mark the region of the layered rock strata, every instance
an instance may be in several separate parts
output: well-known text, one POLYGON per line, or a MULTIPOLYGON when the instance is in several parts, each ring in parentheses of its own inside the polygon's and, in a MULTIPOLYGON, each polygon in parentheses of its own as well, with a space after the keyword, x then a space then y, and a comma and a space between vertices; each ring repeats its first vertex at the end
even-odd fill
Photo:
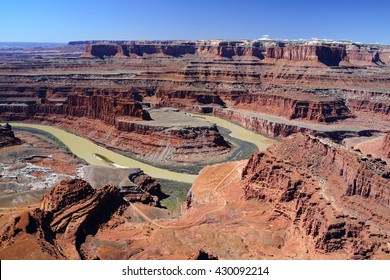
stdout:
POLYGON ((84 258, 83 254, 80 250, 80 246, 83 242, 88 234, 93 234, 101 225, 112 219, 116 219, 112 216, 121 212, 121 207, 126 204, 122 197, 119 193, 119 189, 113 186, 107 186, 98 190, 93 189, 87 182, 77 179, 72 180, 62 181, 57 185, 48 193, 43 196, 42 202, 40 207, 28 212, 26 212, 15 218, 13 223, 8 227, 2 237, 2 246, 14 246, 21 242, 27 242, 27 245, 34 244, 39 244, 40 250, 46 253, 47 255, 57 259, 65 258, 74 259, 84 258))
POLYGON ((122 58, 129 57, 141 57, 147 55, 161 55, 177 57, 196 54, 200 56, 228 58, 237 57, 253 57, 259 59, 281 59, 289 61, 317 62, 327 66, 339 66, 340 64, 366 66, 377 65, 382 65, 388 63, 387 49, 379 48, 375 46, 354 44, 349 42, 344 43, 315 41, 307 42, 283 42, 247 41, 220 41, 217 40, 213 41, 148 41, 96 42, 83 42, 88 43, 84 57, 118 57, 122 58))
POLYGON ((243 178, 245 182, 245 198, 271 203, 275 217, 280 216, 291 221, 295 227, 300 228, 302 236, 309 236, 316 250, 325 253, 341 251, 346 252, 351 259, 361 259, 370 258, 377 254, 390 254, 388 246, 389 238, 390 176, 390 171, 385 162, 378 159, 367 158, 361 154, 320 138, 300 134, 271 148, 266 152, 257 152, 249 161, 243 172, 243 178))
MULTIPOLYGON (((20 100, 21 104, 15 102, 19 95, 13 95, 14 102, 7 104, 0 104, 1 113, 0 119, 7 121, 18 121, 43 122, 56 125, 87 137, 103 145, 126 152, 146 160, 162 162, 199 162, 207 155, 213 155, 220 159, 230 152, 231 147, 223 138, 216 127, 204 122, 198 125, 194 125, 195 121, 186 125, 176 125, 174 120, 170 122, 164 122, 162 117, 153 121, 148 111, 144 109, 141 103, 137 101, 138 96, 136 92, 115 89, 107 90, 101 89, 73 88, 70 93, 65 94, 66 98, 51 96, 54 94, 46 92, 42 94, 43 98, 37 100, 37 96, 29 101, 20 100), (188 157, 191 153, 195 157, 188 157)), ((177 120, 180 124, 182 117, 177 120)))
POLYGON ((294 99, 290 97, 266 94, 248 94, 246 95, 241 95, 236 101, 234 107, 248 109, 256 112, 267 113, 275 115, 287 117, 289 119, 305 119, 318 122, 333 122, 351 117, 352 115, 343 100, 312 100, 298 99, 294 99))
POLYGON ((352 123, 343 125, 335 124, 322 124, 306 122, 299 120, 290 120, 270 114, 258 113, 246 110, 239 110, 218 108, 214 108, 212 112, 216 116, 228 119, 256 132, 274 137, 283 138, 299 132, 315 135, 332 139, 333 141, 340 142, 344 139, 350 137, 369 136, 387 127, 387 121, 384 122, 383 126, 378 125, 373 127, 371 124, 364 125, 360 125, 359 119, 352 123))
POLYGON ((122 98, 114 93, 107 95, 104 91, 83 89, 81 92, 77 88, 64 99, 52 99, 42 98, 39 100, 21 101, 21 103, 1 104, 0 108, 2 111, 1 119, 12 120, 20 120, 31 119, 36 116, 55 115, 64 115, 69 116, 84 117, 101 120, 106 123, 114 125, 117 117, 122 116, 134 117, 140 119, 147 120, 151 119, 147 111, 143 109, 141 104, 134 99, 122 98))
MULTIPOLYGON (((86 55, 100 59, 47 59, 37 60, 31 57, 21 61, 6 61, 0 71, 0 117, 4 120, 31 120, 37 122, 55 123, 66 128, 70 122, 78 123, 84 121, 97 128, 95 141, 106 137, 101 133, 105 129, 123 137, 122 132, 130 131, 126 139, 106 138, 104 142, 139 155, 145 153, 136 142, 141 143, 151 151, 159 151, 161 159, 166 151, 183 163, 192 154, 210 157, 227 155, 228 147, 214 143, 221 137, 211 137, 204 147, 217 152, 208 153, 195 143, 195 138, 188 139, 187 135, 197 135, 202 143, 207 132, 201 125, 198 130, 185 128, 180 133, 168 126, 150 125, 135 120, 150 119, 144 108, 176 107, 186 111, 210 113, 230 119, 258 132, 279 137, 284 137, 296 132, 324 133, 338 137, 366 135, 370 133, 382 133, 389 130, 390 82, 388 59, 389 50, 387 46, 357 44, 349 42, 312 41, 298 42, 252 41, 248 40, 234 41, 211 40, 211 41, 110 41, 71 42, 70 47, 79 47, 88 44, 86 55), (157 138, 166 139, 155 144, 150 140, 155 132, 157 138), (117 57, 130 59, 110 59, 117 57), (115 131, 111 127, 124 130, 115 131), (163 145, 168 146, 165 151, 163 145)), ((159 154, 146 156, 151 160, 159 159, 159 154)), ((91 129, 83 125, 88 134, 92 134, 91 129)), ((210 136, 216 134, 211 128, 210 136)))

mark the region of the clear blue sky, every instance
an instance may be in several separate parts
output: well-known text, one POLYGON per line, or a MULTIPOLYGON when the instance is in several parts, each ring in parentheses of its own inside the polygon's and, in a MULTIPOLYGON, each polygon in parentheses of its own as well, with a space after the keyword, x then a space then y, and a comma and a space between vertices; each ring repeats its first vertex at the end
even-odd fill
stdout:
POLYGON ((116 40, 133 40, 144 39, 148 40, 175 39, 255 39, 267 34, 270 38, 287 39, 311 38, 344 39, 368 43, 381 43, 390 44, 390 0, 370 1, 349 1, 335 0, 325 1, 269 0, 265 1, 245 0, 180 0, 103 0, 0 0, 0 42, 67 42, 73 40, 107 39, 116 40))

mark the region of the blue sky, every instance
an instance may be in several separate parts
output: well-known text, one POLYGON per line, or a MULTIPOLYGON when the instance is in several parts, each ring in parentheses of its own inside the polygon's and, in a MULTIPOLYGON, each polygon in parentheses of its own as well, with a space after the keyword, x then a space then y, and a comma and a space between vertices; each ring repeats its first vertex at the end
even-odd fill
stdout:
POLYGON ((61 0, 0 0, 0 42, 67 42, 73 40, 89 40, 96 39, 127 40, 196 39, 255 39, 267 35, 274 39, 298 39, 302 38, 343 39, 361 42, 390 44, 390 0, 374 1, 349 1, 335 0, 324 1, 270 0, 266 1, 244 0, 194 0, 190 1, 182 0, 127 0, 61 0))

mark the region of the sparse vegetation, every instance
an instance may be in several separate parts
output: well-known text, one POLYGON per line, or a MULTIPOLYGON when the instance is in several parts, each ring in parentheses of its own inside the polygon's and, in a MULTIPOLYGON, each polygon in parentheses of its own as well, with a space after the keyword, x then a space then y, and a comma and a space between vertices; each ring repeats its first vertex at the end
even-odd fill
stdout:
POLYGON ((69 147, 65 145, 62 141, 53 135, 49 133, 42 130, 37 129, 29 127, 24 127, 14 126, 12 127, 14 131, 19 131, 26 132, 45 140, 58 147, 65 150, 68 153, 70 153, 74 155, 79 161, 84 162, 85 162, 84 159, 80 158, 73 154, 73 153, 69 148, 69 147))
POLYGON ((180 215, 182 207, 186 203, 187 195, 192 185, 188 183, 185 183, 171 180, 157 179, 161 185, 161 191, 170 196, 161 201, 161 205, 167 208, 171 216, 176 217, 180 215))
POLYGON ((33 128, 13 126, 14 127, 12 127, 14 131, 22 131, 27 132, 34 135, 44 139, 45 140, 55 145, 60 148, 67 150, 69 152, 71 152, 67 146, 59 139, 51 134, 41 130, 33 128))

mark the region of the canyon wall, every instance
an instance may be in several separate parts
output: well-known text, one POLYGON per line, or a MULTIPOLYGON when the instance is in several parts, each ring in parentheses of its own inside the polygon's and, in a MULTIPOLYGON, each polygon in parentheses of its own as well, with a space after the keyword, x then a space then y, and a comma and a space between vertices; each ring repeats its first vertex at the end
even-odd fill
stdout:
MULTIPOLYGON (((106 90, 93 89, 87 88, 82 89, 78 88, 73 88, 71 93, 67 94, 65 98, 46 98, 46 89, 42 95, 42 99, 38 96, 34 96, 34 92, 31 92, 32 96, 29 97, 29 101, 21 100, 19 104, 15 101, 22 97, 17 94, 10 96, 11 104, 6 103, 0 104, 0 109, 2 113, 1 118, 5 120, 12 120, 17 121, 34 118, 36 116, 58 114, 70 116, 84 117, 101 120, 106 123, 114 125, 117 117, 122 116, 134 117, 136 119, 147 120, 151 120, 148 112, 143 109, 141 104, 132 97, 128 97, 122 93, 127 98, 123 98, 115 91, 111 92, 106 90)), ((7 97, 2 95, 2 98, 7 97)))
POLYGON ((245 195, 247 199, 254 199, 271 204, 275 215, 290 220, 295 226, 300 228, 302 236, 310 236, 316 250, 326 253, 341 251, 346 252, 351 259, 361 259, 370 258, 376 253, 390 253, 386 244, 389 239, 388 230, 390 218, 388 210, 390 206, 390 170, 384 161, 368 158, 358 153, 323 139, 299 134, 263 152, 259 152, 252 156, 243 172, 245 195))
POLYGON ((388 64, 387 54, 388 50, 374 46, 349 43, 313 41, 311 42, 295 42, 251 41, 247 40, 241 41, 221 41, 215 40, 213 41, 158 41, 150 42, 144 41, 92 42, 88 42, 85 53, 82 57, 97 57, 101 58, 108 57, 141 57, 147 55, 161 55, 179 57, 187 54, 192 55, 196 54, 200 56, 220 58, 245 57, 251 57, 259 59, 274 59, 279 60, 317 62, 327 66, 338 66, 342 63, 349 65, 367 66, 388 64))
POLYGON ((373 114, 379 116, 386 116, 390 115, 390 96, 389 92, 384 91, 366 90, 360 90, 354 89, 356 90, 345 90, 345 101, 352 112, 361 112, 373 114))
MULTIPOLYGON (((76 259, 85 258, 80 247, 87 235, 93 233, 101 226, 106 223, 111 219, 119 223, 121 210, 126 203, 121 196, 118 189, 113 186, 107 186, 98 190, 93 189, 87 182, 77 179, 62 181, 49 192, 44 195, 40 207, 23 213, 15 218, 11 224, 2 235, 1 247, 16 246, 21 242, 29 252, 37 257, 42 256, 46 259, 76 259)), ((13 258, 17 257, 18 252, 13 252, 16 254, 13 258)))
POLYGON ((307 128, 301 127, 291 124, 274 121, 257 116, 243 113, 235 110, 225 109, 215 109, 212 113, 216 116, 228 119, 238 123, 244 127, 257 132, 274 137, 286 137, 292 134, 299 132, 312 132, 312 130, 307 128))
POLYGON ((299 100, 287 96, 283 96, 268 94, 247 94, 245 95, 241 95, 236 101, 234 107, 236 108, 247 109, 255 112, 268 113, 274 115, 283 116, 289 119, 305 119, 318 122, 333 122, 351 117, 352 115, 343 100, 307 100, 303 99, 299 100))

